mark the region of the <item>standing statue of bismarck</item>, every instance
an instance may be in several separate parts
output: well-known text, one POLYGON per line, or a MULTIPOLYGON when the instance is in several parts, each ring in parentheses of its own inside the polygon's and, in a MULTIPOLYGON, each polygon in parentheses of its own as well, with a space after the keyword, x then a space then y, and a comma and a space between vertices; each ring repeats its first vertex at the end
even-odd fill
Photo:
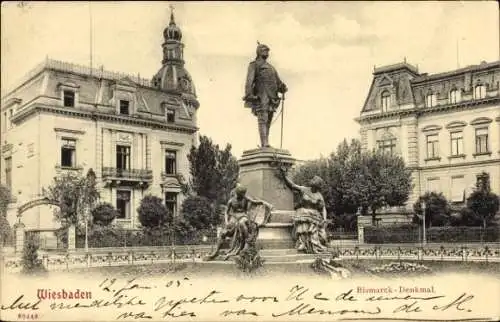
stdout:
POLYGON ((245 102, 245 107, 251 108, 253 114, 258 118, 258 127, 261 143, 261 147, 269 147, 269 132, 273 116, 279 106, 281 99, 278 95, 278 93, 284 94, 287 90, 286 85, 282 82, 273 66, 266 61, 269 56, 269 47, 263 44, 258 44, 256 52, 257 58, 249 64, 245 88, 245 95, 243 99, 245 102))

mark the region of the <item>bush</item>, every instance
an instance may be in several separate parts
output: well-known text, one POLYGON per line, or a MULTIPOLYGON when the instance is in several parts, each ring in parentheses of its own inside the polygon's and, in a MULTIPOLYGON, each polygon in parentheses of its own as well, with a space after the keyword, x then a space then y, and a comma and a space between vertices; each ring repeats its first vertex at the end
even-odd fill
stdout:
POLYGON ((26 274, 31 274, 46 271, 41 260, 38 257, 38 247, 39 249, 38 241, 36 237, 31 235, 27 239, 24 246, 23 250, 22 261, 22 272, 26 274))
MULTIPOLYGON (((500 241, 500 232, 499 227, 492 227, 485 229, 481 227, 432 227, 426 229, 426 239, 428 243, 465 242, 496 242, 500 241)), ((418 243, 422 241, 422 233, 420 227, 411 225, 400 225, 402 226, 385 227, 379 228, 365 227, 365 242, 374 244, 393 243, 418 243)))
POLYGON ((0 214, 0 247, 1 247, 8 244, 8 243, 12 241, 13 235, 12 230, 6 218, 3 214, 0 214))
POLYGON ((161 226, 166 225, 172 222, 172 214, 168 210, 163 203, 161 199, 155 196, 150 195, 144 197, 141 201, 139 208, 137 209, 139 216, 139 220, 142 226, 148 228, 157 227, 161 226))
POLYGON ((410 225, 405 225, 385 227, 374 227, 368 226, 364 228, 364 239, 366 243, 372 243, 376 244, 383 243, 415 243, 420 241, 419 236, 419 227, 416 225, 410 225))
POLYGON ((247 249, 241 251, 239 255, 234 259, 237 266, 240 270, 246 273, 253 273, 264 265, 264 260, 259 256, 259 251, 254 244, 247 249))
POLYGON ((428 192, 423 195, 419 197, 417 201, 414 203, 413 208, 416 214, 414 217, 413 222, 417 224, 421 224, 422 220, 422 215, 423 211, 422 206, 422 202, 426 204, 425 213, 426 227, 439 226, 443 226, 447 225, 450 221, 450 214, 451 210, 447 200, 442 193, 428 192))
POLYGON ((485 228, 490 224, 499 208, 499 197, 495 194, 489 191, 485 190, 476 190, 471 194, 467 200, 467 206, 481 221, 483 228, 485 228))
POLYGON ((98 205, 91 211, 91 212, 94 224, 102 226, 107 226, 116 218, 117 214, 117 212, 115 208, 109 203, 102 203, 98 205))
POLYGON ((210 227, 216 226, 219 222, 219 216, 210 200, 208 198, 200 196, 190 196, 184 200, 181 209, 182 215, 186 222, 195 229, 206 229, 210 227))

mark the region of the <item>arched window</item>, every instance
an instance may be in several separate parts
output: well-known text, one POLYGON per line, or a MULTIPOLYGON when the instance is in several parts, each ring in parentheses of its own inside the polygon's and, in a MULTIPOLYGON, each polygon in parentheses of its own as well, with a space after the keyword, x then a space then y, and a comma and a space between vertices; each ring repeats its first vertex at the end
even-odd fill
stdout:
POLYGON ((460 102, 460 94, 458 90, 456 89, 452 89, 449 94, 449 100, 450 104, 455 104, 459 102, 460 102))
POLYGON ((436 94, 432 93, 429 93, 428 95, 427 93, 425 105, 427 107, 432 107, 436 106, 437 101, 436 94))
POLYGON ((382 92, 381 97, 381 101, 382 111, 387 111, 390 105, 390 95, 389 91, 386 90, 382 92))
POLYGON ((474 89, 474 99, 482 99, 486 97, 486 86, 482 84, 478 84, 480 85, 476 85, 474 89))

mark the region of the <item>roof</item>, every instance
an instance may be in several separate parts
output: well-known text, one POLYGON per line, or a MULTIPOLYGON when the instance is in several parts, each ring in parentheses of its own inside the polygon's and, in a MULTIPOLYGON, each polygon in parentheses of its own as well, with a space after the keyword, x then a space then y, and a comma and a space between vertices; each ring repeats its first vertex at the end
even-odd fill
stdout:
POLYGON ((418 75, 418 68, 412 65, 405 62, 401 62, 403 63, 399 63, 378 67, 374 68, 374 72, 373 73, 374 75, 382 73, 386 73, 402 69, 406 69, 414 74, 418 75))
POLYGON ((423 74, 413 79, 411 83, 419 83, 432 80, 435 80, 443 78, 462 74, 470 72, 475 72, 495 68, 500 68, 500 61, 497 61, 488 63, 483 61, 480 65, 472 65, 462 68, 450 71, 443 72, 434 74, 423 74))

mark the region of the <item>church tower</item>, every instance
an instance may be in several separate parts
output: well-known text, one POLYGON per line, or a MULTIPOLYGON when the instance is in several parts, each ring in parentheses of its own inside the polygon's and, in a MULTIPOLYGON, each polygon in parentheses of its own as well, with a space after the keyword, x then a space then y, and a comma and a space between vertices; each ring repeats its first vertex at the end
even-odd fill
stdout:
POLYGON ((196 110, 199 106, 194 85, 191 76, 185 68, 184 53, 184 45, 182 42, 182 30, 176 25, 173 9, 171 12, 169 25, 165 28, 163 33, 164 41, 162 45, 163 51, 162 67, 160 69, 152 79, 152 85, 156 88, 163 91, 168 92, 180 98, 183 105, 189 110, 196 110))

